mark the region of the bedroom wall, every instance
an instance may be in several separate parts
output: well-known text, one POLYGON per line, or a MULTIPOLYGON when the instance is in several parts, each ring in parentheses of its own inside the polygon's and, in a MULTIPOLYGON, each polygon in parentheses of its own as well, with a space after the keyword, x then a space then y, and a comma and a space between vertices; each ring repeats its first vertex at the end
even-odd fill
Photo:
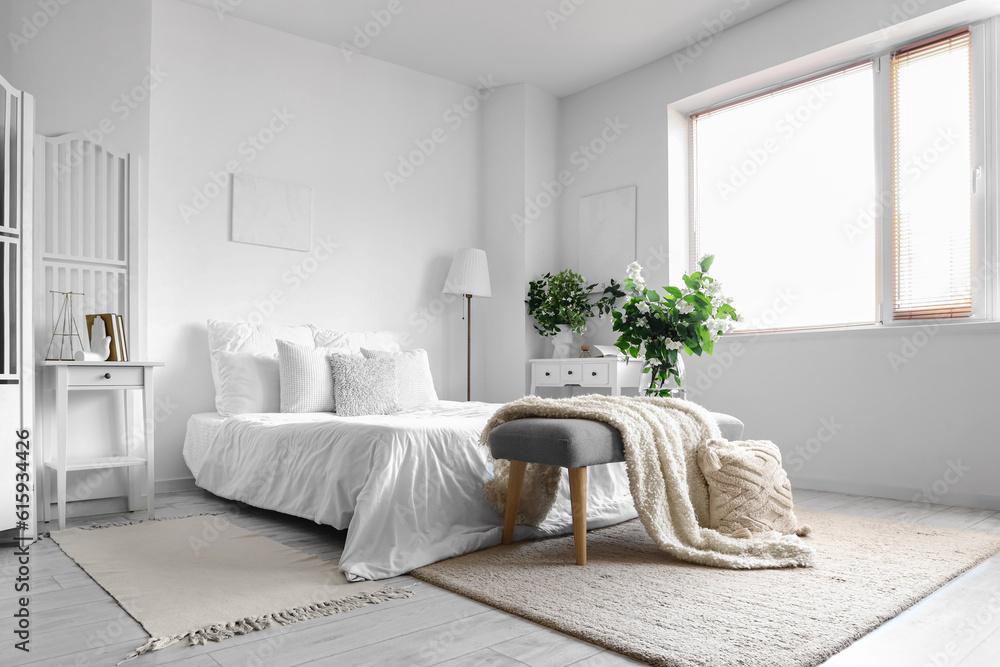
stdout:
POLYGON ((482 134, 482 196, 480 207, 484 230, 484 247, 489 259, 492 297, 488 299, 474 299, 473 308, 478 308, 474 318, 473 349, 480 347, 486 352, 481 365, 473 368, 473 399, 493 402, 504 402, 523 393, 523 369, 519 361, 526 358, 524 330, 524 311, 525 239, 510 219, 513 213, 523 214, 525 187, 526 85, 502 85, 484 106, 482 134))
MULTIPOLYGON (((1000 372, 1000 331, 996 325, 971 326, 788 334, 734 337, 718 347, 714 357, 689 361, 689 380, 698 390, 691 397, 712 409, 733 413, 747 423, 747 437, 772 439, 781 447, 794 484, 804 487, 1000 509, 995 473, 1000 466, 995 430, 996 391, 991 380, 1000 372)), ((832 3, 816 0, 795 0, 715 36, 692 36, 687 61, 668 57, 561 100, 560 161, 568 161, 574 149, 591 140, 608 117, 627 124, 619 139, 581 171, 560 202, 563 251, 571 265, 577 257, 576 212, 578 197, 630 184, 638 185, 638 258, 651 284, 668 284, 668 213, 678 207, 667 196, 669 146, 679 139, 668 134, 667 105, 705 90, 874 32, 870 40, 891 39, 898 22, 933 20, 935 11, 979 11, 989 3, 958 3, 939 0, 905 4, 886 0, 848 0, 832 3)))
MULTIPOLYGON (((532 202, 538 209, 536 217, 524 217, 531 222, 523 227, 525 239, 525 275, 522 281, 522 295, 526 295, 528 282, 546 273, 561 270, 561 253, 559 239, 558 210, 554 202, 560 196, 558 175, 559 99, 549 93, 533 86, 526 86, 525 183, 525 196, 534 197, 536 201, 532 202), (546 194, 553 199, 543 197, 538 200, 539 191, 546 194)), ((527 359, 551 356, 552 345, 534 330, 533 318, 526 316, 524 333, 527 359)), ((525 392, 530 385, 530 370, 525 368, 525 392)))
POLYGON ((529 385, 527 365, 520 360, 549 355, 548 343, 535 332, 524 305, 528 281, 558 267, 560 247, 556 210, 554 206, 543 207, 535 212, 527 200, 542 183, 556 178, 559 100, 551 94, 528 84, 504 85, 486 102, 483 127, 482 187, 481 214, 490 264, 493 298, 486 300, 476 300, 473 305, 484 317, 474 316, 473 346, 483 345, 482 369, 473 368, 473 399, 504 403, 523 396, 529 385))
MULTIPOLYGON (((0 57, 3 75, 13 84, 35 96, 37 134, 51 136, 74 132, 88 132, 112 150, 131 153, 139 164, 137 191, 140 218, 134 222, 139 241, 139 267, 145 263, 145 198, 148 186, 149 128, 149 103, 144 98, 126 106, 120 99, 142 85, 150 66, 151 0, 91 0, 68 3, 46 3, 44 8, 35 0, 7 0, 2 10, 4 26, 0 57)), ((73 452, 79 455, 107 455, 109 440, 121 442, 123 436, 121 398, 103 393, 75 392, 70 401, 70 420, 73 430, 73 452)), ((124 470, 110 470, 68 474, 67 492, 69 500, 92 500, 121 494, 124 488, 124 470)), ((132 344, 135 356, 144 354, 143 312, 132 318, 132 344)), ((142 305, 145 282, 141 273, 130 289, 137 290, 142 305)), ((36 421, 36 442, 43 442, 40 413, 36 421)), ((45 347, 35 350, 39 356, 45 355, 45 347)))
POLYGON ((392 329, 409 334, 412 346, 428 349, 436 385, 442 398, 465 399, 465 331, 460 301, 442 298, 441 291, 455 248, 478 246, 480 115, 448 113, 454 105, 468 102, 473 89, 354 53, 350 60, 338 49, 172 0, 153 1, 152 62, 171 72, 171 85, 153 92, 150 138, 151 153, 149 295, 150 357, 167 361, 157 379, 160 394, 172 407, 157 426, 157 478, 166 480, 190 477, 180 455, 188 415, 214 410, 205 324, 206 318, 316 324, 339 329, 392 329), (230 191, 223 172, 231 161, 247 174, 309 186, 313 191, 313 249, 308 253, 229 242, 230 191), (396 171, 420 145, 428 155, 414 159, 419 165, 389 185, 384 173, 396 171))

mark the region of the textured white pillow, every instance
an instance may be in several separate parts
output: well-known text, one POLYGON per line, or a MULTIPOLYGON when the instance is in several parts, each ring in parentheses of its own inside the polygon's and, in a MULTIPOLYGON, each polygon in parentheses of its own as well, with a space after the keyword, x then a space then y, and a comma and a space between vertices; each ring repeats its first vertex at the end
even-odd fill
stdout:
POLYGON ((290 326, 252 325, 244 322, 208 320, 208 338, 212 375, 216 390, 216 408, 222 413, 219 397, 220 389, 219 361, 218 356, 220 352, 240 352, 273 356, 277 355, 276 339, 281 339, 307 346, 313 346, 313 337, 312 330, 308 325, 290 326))
POLYGON ((228 352, 222 351, 217 354, 219 378, 216 400, 218 413, 223 416, 228 416, 251 413, 274 413, 280 410, 279 370, 277 357, 241 352, 228 352))
POLYGON ((336 331, 313 326, 314 346, 319 347, 345 347, 350 349, 352 353, 359 353, 362 347, 372 349, 396 352, 402 350, 397 332, 377 331, 336 331))
POLYGON ((392 358, 367 359, 362 356, 335 354, 330 357, 330 364, 334 380, 334 386, 337 414, 343 416, 358 416, 391 414, 399 410, 397 399, 398 387, 396 361, 392 358))
POLYGON ((297 344, 283 340, 277 340, 280 383, 280 410, 285 413, 322 412, 335 412, 334 383, 329 358, 334 353, 349 353, 348 348, 316 348, 297 344))
POLYGON ((770 531, 803 536, 809 533, 809 527, 798 523, 794 510, 791 485, 782 466, 780 450, 771 441, 729 441, 722 439, 712 439, 700 445, 697 455, 698 464, 708 483, 710 502, 710 516, 709 527, 731 537, 750 538, 755 533, 770 531))
POLYGON ((362 347, 361 352, 368 359, 392 357, 397 362, 398 400, 401 409, 408 409, 419 405, 438 400, 430 368, 427 352, 423 349, 416 349, 399 352, 388 352, 381 350, 374 350, 362 347))

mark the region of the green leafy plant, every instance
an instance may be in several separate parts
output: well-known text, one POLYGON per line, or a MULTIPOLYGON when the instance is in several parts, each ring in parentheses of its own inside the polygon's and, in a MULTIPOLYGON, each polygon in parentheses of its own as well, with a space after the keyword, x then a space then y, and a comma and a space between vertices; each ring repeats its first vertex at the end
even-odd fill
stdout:
POLYGON ((590 297, 599 284, 586 285, 583 276, 567 269, 556 274, 546 273, 538 280, 530 281, 526 303, 528 307, 528 314, 535 319, 534 327, 543 337, 558 334, 560 325, 567 325, 576 333, 585 333, 588 319, 598 315, 602 317, 611 313, 617 300, 625 295, 621 284, 612 279, 604 288, 595 303, 590 297))
POLYGON ((681 350, 690 355, 712 354, 715 342, 721 336, 732 331, 741 318, 731 304, 733 299, 721 295, 721 284, 707 273, 714 260, 714 255, 705 255, 699 263, 700 271, 683 276, 684 288, 665 286, 661 292, 647 287, 642 276, 642 268, 636 261, 629 265, 625 286, 629 296, 620 309, 613 312, 613 329, 621 335, 615 345, 629 358, 645 358, 644 372, 652 372, 652 379, 647 391, 648 395, 669 396, 671 388, 666 386, 671 376, 679 387, 682 379, 677 357, 681 350))

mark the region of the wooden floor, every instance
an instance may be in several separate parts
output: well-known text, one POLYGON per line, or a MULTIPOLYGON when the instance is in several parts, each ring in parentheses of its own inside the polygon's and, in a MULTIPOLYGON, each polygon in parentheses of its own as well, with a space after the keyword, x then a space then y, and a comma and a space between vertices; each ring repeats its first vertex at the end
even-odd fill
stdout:
MULTIPOLYGON (((405 576, 390 581, 393 585, 413 587, 416 596, 343 614, 264 631, 205 646, 177 646, 137 658, 128 664, 137 667, 168 664, 201 667, 324 665, 381 665, 430 666, 503 665, 542 667, 591 667, 639 664, 627 659, 405 576)), ((13 560, 9 546, 0 551, 0 611, 0 665, 96 667, 115 664, 147 638, 141 628, 48 538, 31 546, 31 653, 25 654, 12 648, 13 560)), ((829 660, 825 667, 911 666, 994 667, 1000 664, 1000 559, 998 555, 957 579, 829 660)), ((224 510, 240 526, 323 558, 334 559, 340 555, 345 533, 305 521, 228 502, 198 490, 157 496, 159 518, 224 510)), ((923 504, 813 491, 796 491, 796 504, 804 508, 1000 533, 1000 512, 923 504)), ((73 519, 69 526, 145 516, 141 513, 73 519)))

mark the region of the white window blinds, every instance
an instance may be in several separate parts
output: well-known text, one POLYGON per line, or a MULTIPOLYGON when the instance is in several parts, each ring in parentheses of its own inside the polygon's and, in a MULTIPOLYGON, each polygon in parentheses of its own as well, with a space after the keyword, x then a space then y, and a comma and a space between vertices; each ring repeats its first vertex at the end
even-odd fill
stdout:
POLYGON ((971 38, 968 30, 929 42, 915 45, 891 54, 891 82, 893 205, 894 320, 906 320, 969 317, 973 311, 972 278, 972 117, 971 38))

